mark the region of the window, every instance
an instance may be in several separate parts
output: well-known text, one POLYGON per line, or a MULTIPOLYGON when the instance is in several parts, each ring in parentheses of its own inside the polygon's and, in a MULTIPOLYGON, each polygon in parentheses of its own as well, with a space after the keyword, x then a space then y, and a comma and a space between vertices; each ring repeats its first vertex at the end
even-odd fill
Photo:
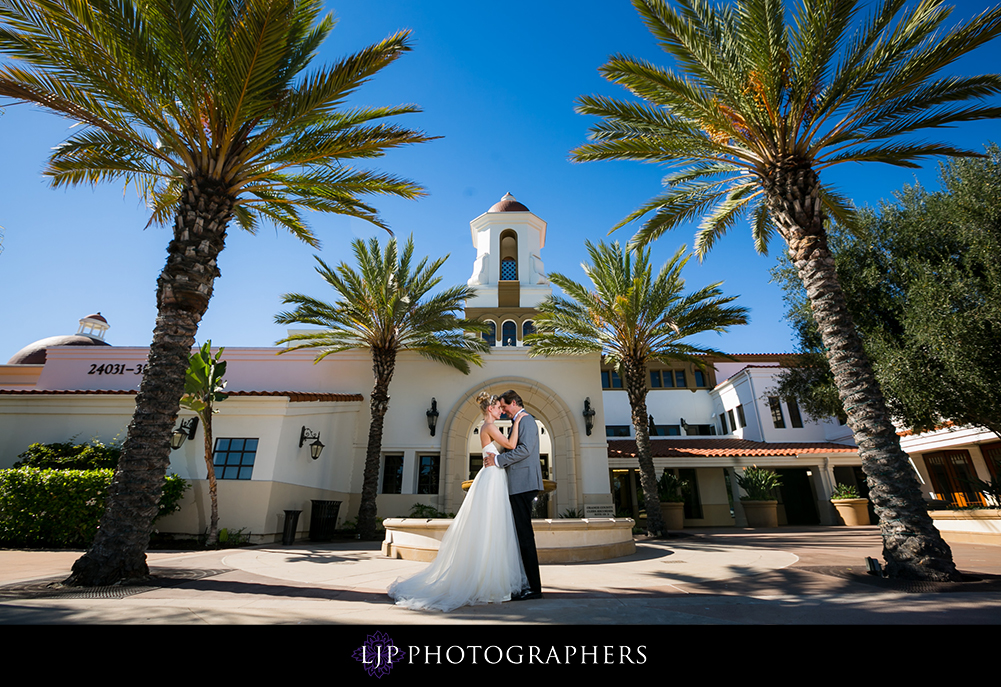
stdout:
POLYGON ((469 459, 469 475, 468 479, 473 480, 476 476, 483 466, 483 462, 482 453, 478 454, 470 454, 469 459))
POLYGON ((501 262, 501 269, 500 280, 518 280, 517 269, 517 261, 513 258, 504 258, 501 262))
POLYGON ((524 341, 525 337, 536 333, 534 322, 530 320, 528 320, 523 323, 522 328, 522 340, 524 341))
POLYGON ((744 429, 747 425, 742 405, 737 405, 736 409, 739 420, 739 426, 744 429))
POLYGON ((803 423, 801 414, 796 401, 794 398, 788 398, 787 403, 791 424, 793 428, 803 428, 803 423))
POLYGON ((418 485, 417 494, 439 494, 439 480, 440 456, 436 454, 434 455, 424 455, 419 457, 418 485))
POLYGON ((503 323, 502 328, 502 346, 517 346, 516 333, 517 329, 514 321, 508 320, 503 323))
POLYGON ((486 323, 489 327, 489 331, 481 334, 482 338, 486 341, 488 345, 492 347, 496 345, 496 323, 492 321, 487 321, 486 323))
POLYGON ((258 444, 258 439, 242 439, 216 439, 213 457, 213 464, 217 478, 223 479, 251 480, 258 444))
POLYGON ((673 388, 677 386, 682 388, 686 386, 685 371, 659 370, 654 370, 650 372, 650 384, 651 388, 673 388))
POLYGON ((630 425, 617 425, 615 426, 606 426, 606 437, 630 437, 630 425))
POLYGON ((694 373, 695 377, 695 381, 696 387, 707 387, 706 377, 703 371, 699 370, 695 370, 694 373))
POLYGON ((686 424, 685 429, 686 435, 691 436, 705 436, 716 435, 716 430, 715 426, 706 424, 700 425, 686 424))
POLYGON ((924 458, 936 497, 948 502, 951 506, 960 508, 985 505, 983 497, 972 484, 976 474, 968 451, 960 449, 924 454, 924 458))
POLYGON ((779 397, 769 397, 768 401, 771 411, 774 428, 778 429, 781 428, 785 428, 785 423, 780 401, 779 397))
POLYGON ((622 389, 622 382, 620 377, 616 371, 612 370, 604 370, 601 372, 602 384, 602 389, 622 389))
POLYGON ((734 432, 737 428, 734 416, 734 412, 731 408, 727 413, 729 420, 730 426, 734 432))
POLYGON ((383 483, 382 494, 401 494, 403 481, 403 455, 385 455, 384 460, 383 483))
POLYGON ((729 433, 727 422, 726 414, 720 414, 719 418, 721 433, 723 436, 729 433))
POLYGON ((681 429, 680 425, 668 425, 659 424, 650 427, 650 436, 681 436, 681 429))

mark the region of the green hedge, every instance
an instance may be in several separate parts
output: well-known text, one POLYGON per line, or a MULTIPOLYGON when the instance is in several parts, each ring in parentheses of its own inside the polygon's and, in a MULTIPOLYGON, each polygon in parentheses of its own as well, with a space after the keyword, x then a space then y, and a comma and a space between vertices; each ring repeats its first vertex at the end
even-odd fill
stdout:
MULTIPOLYGON (((114 472, 110 469, 84 470, 50 469, 24 467, 0 470, 0 541, 7 545, 30 546, 87 547, 93 539, 105 507, 105 500, 114 472)), ((177 475, 168 475, 161 500, 159 517, 177 511, 184 491, 189 485, 177 475)))

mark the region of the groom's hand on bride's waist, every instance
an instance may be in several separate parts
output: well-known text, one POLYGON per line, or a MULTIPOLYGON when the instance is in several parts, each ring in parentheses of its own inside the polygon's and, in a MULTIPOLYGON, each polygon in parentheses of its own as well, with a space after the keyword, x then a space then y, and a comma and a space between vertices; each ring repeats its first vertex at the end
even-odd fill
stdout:
POLYGON ((484 458, 484 467, 496 466, 495 459, 497 454, 493 453, 487 453, 484 458))

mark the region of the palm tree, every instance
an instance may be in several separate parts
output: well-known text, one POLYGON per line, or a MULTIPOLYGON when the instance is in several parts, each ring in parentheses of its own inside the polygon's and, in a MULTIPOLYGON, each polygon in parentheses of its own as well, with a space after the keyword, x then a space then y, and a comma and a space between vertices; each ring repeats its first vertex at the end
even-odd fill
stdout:
POLYGON ((333 305, 301 294, 285 294, 282 302, 295 305, 294 310, 280 313, 274 319, 281 324, 299 323, 325 327, 324 331, 294 334, 278 342, 294 344, 283 352, 305 348, 323 348, 315 363, 333 353, 356 349, 369 349, 372 355, 374 383, 370 401, 370 424, 358 521, 359 532, 366 540, 376 537, 377 492, 384 419, 389 406, 388 390, 393 377, 398 352, 408 350, 468 374, 470 364, 481 365, 480 353, 489 351, 483 338, 467 335, 466 331, 486 331, 485 325, 458 318, 454 313, 463 311, 465 301, 474 295, 474 290, 466 286, 453 287, 428 296, 442 279, 434 275, 449 256, 440 258, 429 264, 426 257, 414 266, 412 237, 399 254, 396 239, 389 240, 384 252, 374 237, 368 244, 358 239, 352 243, 359 271, 342 262, 333 270, 317 256, 317 271, 341 298, 333 305))
POLYGON ((231 219, 252 233, 263 218, 285 228, 312 246, 318 242, 300 218, 300 209, 347 214, 384 226, 374 209, 358 199, 363 194, 389 194, 411 199, 423 193, 414 183, 381 173, 351 169, 341 161, 379 156, 387 149, 428 140, 423 134, 377 120, 417 110, 414 106, 343 109, 347 95, 409 49, 406 33, 397 34, 329 66, 304 72, 334 24, 329 16, 321 17, 321 0, 91 0, 87 2, 0 0, 0 50, 10 59, 0 67, 0 95, 34 104, 81 122, 85 127, 55 149, 45 170, 55 187, 123 178, 141 191, 152 212, 151 222, 174 223, 166 264, 157 282, 157 318, 150 355, 105 515, 91 549, 75 563, 69 584, 98 585, 147 576, 145 553, 169 456, 169 439, 182 396, 189 354, 219 271, 217 263, 231 219))
POLYGON ((615 56, 601 69, 608 80, 623 85, 645 103, 623 102, 601 97, 581 97, 577 111, 604 118, 591 129, 592 142, 573 151, 576 161, 631 159, 682 166, 665 179, 666 191, 630 214, 619 227, 652 213, 632 240, 642 246, 681 223, 704 214, 694 247, 700 258, 743 216, 750 215, 757 250, 764 253, 775 230, 785 241, 808 295, 859 450, 881 526, 888 572, 894 576, 927 579, 958 579, 950 552, 926 512, 917 483, 844 302, 824 229, 829 217, 850 225, 853 212, 846 198, 820 182, 819 172, 838 163, 875 161, 913 168, 923 158, 939 155, 973 156, 974 152, 910 137, 918 130, 1001 116, 1001 109, 981 101, 1001 91, 1000 76, 939 76, 953 61, 1001 33, 1001 8, 995 8, 949 30, 941 28, 951 10, 935 0, 904 8, 905 0, 883 0, 861 19, 862 0, 803 0, 793 15, 780 0, 742 0, 717 8, 701 0, 678 0, 676 10, 661 0, 632 0, 651 31, 677 65, 677 72, 624 56, 615 56))
POLYGON ((227 363, 220 358, 225 348, 219 348, 214 357, 211 352, 211 340, 208 340, 190 359, 185 379, 184 393, 179 404, 187 409, 194 411, 202 422, 204 442, 204 457, 209 485, 210 505, 210 522, 206 542, 206 546, 215 546, 218 542, 218 511, 217 482, 214 467, 213 416, 218 410, 213 406, 229 397, 223 391, 226 385, 224 379, 227 363))
POLYGON ((685 280, 680 275, 691 256, 682 257, 687 247, 683 245, 654 278, 649 258, 649 250, 624 251, 616 241, 613 245, 585 243, 591 262, 582 266, 592 284, 592 289, 556 272, 547 276, 566 294, 566 298, 551 296, 541 303, 536 321, 537 333, 526 338, 532 356, 581 355, 599 352, 618 369, 628 395, 636 438, 641 481, 646 505, 648 534, 661 537, 665 532, 659 505, 657 477, 652 460, 646 400, 647 390, 647 365, 652 362, 684 361, 705 367, 698 355, 724 355, 713 349, 684 343, 690 337, 706 331, 724 332, 733 325, 747 324, 746 308, 733 306, 725 307, 737 297, 723 297, 719 288, 722 282, 709 285, 691 293, 684 293, 685 280))

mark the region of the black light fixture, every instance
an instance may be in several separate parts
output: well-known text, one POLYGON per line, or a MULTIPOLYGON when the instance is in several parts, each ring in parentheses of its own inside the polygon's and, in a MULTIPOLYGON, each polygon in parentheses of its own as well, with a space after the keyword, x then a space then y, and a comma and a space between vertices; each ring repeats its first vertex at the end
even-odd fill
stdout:
POLYGON ((198 417, 193 417, 186 420, 181 421, 180 426, 172 432, 170 441, 171 449, 174 450, 178 449, 182 446, 186 439, 193 439, 198 425, 198 417))
POLYGON ((299 443, 300 449, 306 441, 311 439, 315 440, 309 447, 311 458, 316 461, 320 456, 324 446, 320 441, 320 437, 319 433, 315 433, 307 428, 306 426, 302 426, 299 443))
POLYGON ((651 436, 656 436, 656 427, 654 418, 651 413, 648 417, 648 434, 651 436))
POLYGON ((582 413, 585 421, 586 433, 589 437, 592 433, 594 422, 595 411, 591 406, 589 397, 586 397, 584 404, 584 409, 582 413))
POLYGON ((433 396, 431 406, 426 412, 427 423, 431 437, 435 436, 437 420, 440 414, 438 413, 436 400, 433 396))

